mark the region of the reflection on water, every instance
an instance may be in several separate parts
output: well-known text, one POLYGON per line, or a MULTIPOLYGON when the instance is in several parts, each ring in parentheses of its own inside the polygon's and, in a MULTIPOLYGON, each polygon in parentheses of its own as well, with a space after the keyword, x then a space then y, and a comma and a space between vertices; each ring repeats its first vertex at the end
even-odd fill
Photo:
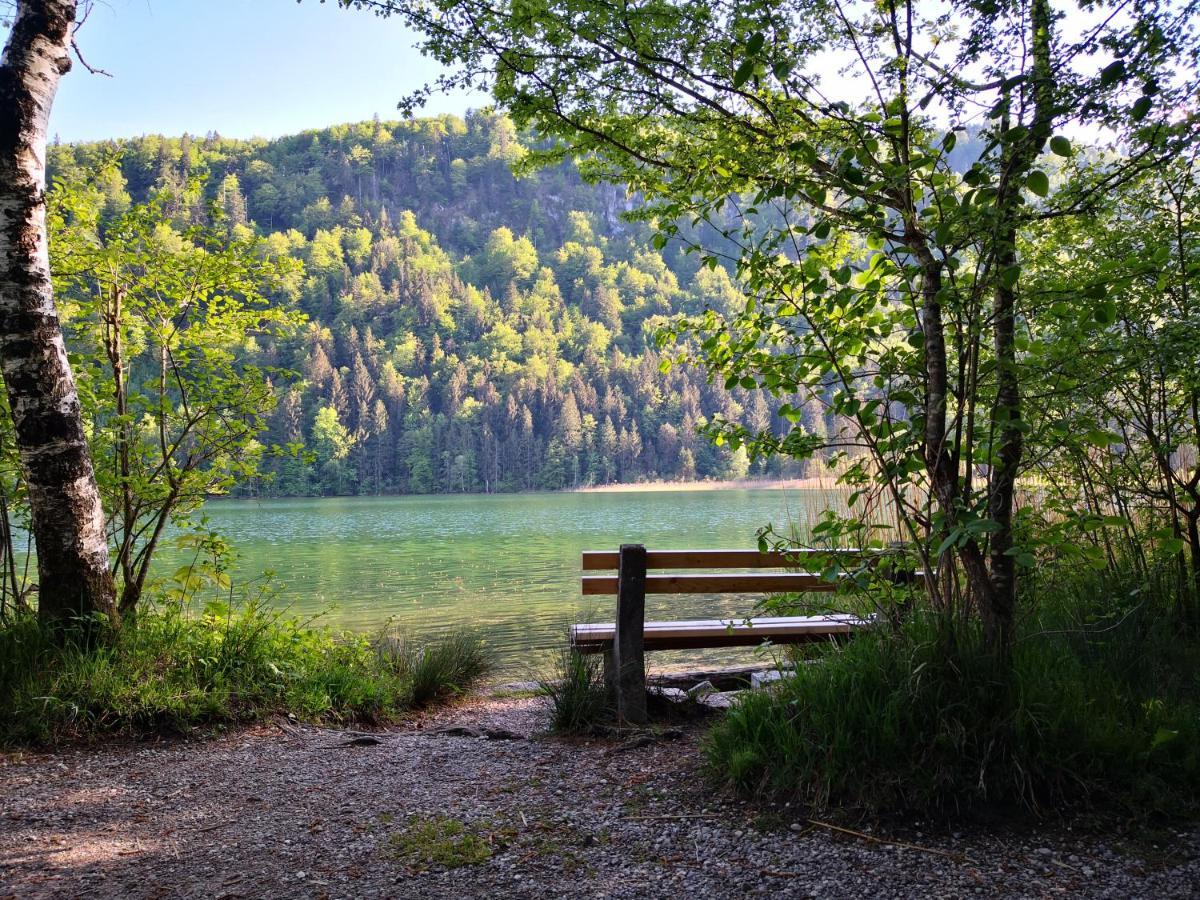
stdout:
MULTIPOLYGON (((466 624, 481 627, 500 654, 503 669, 512 674, 537 667, 561 642, 568 622, 592 617, 611 618, 608 599, 580 597, 578 556, 583 549, 614 549, 622 542, 641 542, 653 549, 754 547, 756 529, 768 523, 804 531, 821 511, 825 497, 818 491, 748 490, 726 491, 306 499, 215 502, 206 507, 212 526, 228 538, 241 554, 235 574, 243 580, 273 569, 282 588, 280 601, 304 616, 326 611, 326 623, 368 631, 392 623, 409 634, 428 635, 466 624)), ((658 619, 747 613, 751 604, 745 598, 647 597, 647 615, 658 619)), ((183 558, 163 558, 159 571, 172 572, 183 558)))

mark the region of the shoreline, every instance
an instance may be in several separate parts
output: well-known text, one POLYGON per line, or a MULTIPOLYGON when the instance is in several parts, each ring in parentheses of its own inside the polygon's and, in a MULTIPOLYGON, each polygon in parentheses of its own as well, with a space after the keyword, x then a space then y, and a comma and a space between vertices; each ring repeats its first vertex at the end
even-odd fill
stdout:
POLYGON ((743 479, 728 481, 655 481, 640 483, 618 483, 564 489, 556 493, 636 493, 721 491, 738 490, 826 490, 843 491, 843 487, 834 483, 836 476, 772 479, 743 479))
POLYGON ((688 492, 709 492, 739 490, 811 490, 848 492, 847 488, 836 484, 836 475, 773 479, 744 479, 728 481, 701 480, 695 481, 652 481, 636 483, 617 483, 532 491, 456 492, 358 494, 302 494, 245 496, 215 495, 205 498, 205 503, 228 501, 247 501, 256 502, 290 500, 343 499, 432 498, 457 497, 496 497, 592 493, 602 494, 688 492))

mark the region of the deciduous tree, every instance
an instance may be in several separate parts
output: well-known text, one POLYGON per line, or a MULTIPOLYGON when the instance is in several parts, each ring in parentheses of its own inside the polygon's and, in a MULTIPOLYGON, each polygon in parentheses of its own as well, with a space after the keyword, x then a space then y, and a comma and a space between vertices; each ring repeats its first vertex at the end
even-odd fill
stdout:
POLYGON ((75 0, 19 0, 0 66, 0 360, 31 510, 39 573, 39 615, 43 621, 56 622, 96 614, 115 618, 115 588, 109 567, 104 515, 91 461, 74 378, 68 360, 51 281, 46 220, 46 169, 48 119, 60 79, 70 68, 77 7, 75 0))
MULTIPOLYGON (((1189 5, 1080 2, 1067 19, 1046 0, 924 2, 647 0, 615 4, 602 0, 343 0, 345 5, 398 14, 425 36, 423 49, 455 70, 432 87, 487 87, 517 123, 551 140, 525 164, 575 157, 590 176, 627 184, 648 201, 639 214, 659 223, 659 247, 677 235, 709 264, 734 266, 752 301, 729 317, 712 312, 676 328, 671 336, 694 335, 704 343, 696 360, 727 387, 764 388, 780 400, 779 415, 799 425, 796 393, 820 399, 841 424, 829 442, 859 455, 845 475, 851 483, 885 494, 923 555, 929 593, 942 609, 977 608, 991 649, 1005 659, 1011 645, 1018 564, 1030 555, 1017 543, 1014 519, 1016 484, 1025 459, 1023 319, 1036 313, 1022 282, 1021 237, 1041 218, 1082 211, 1160 149, 1182 80, 1174 69, 1189 31, 1189 5), (1120 161, 1098 164, 1082 193, 1052 194, 1044 153, 1071 156, 1067 128, 1115 128, 1134 137, 1120 161), (971 159, 955 160, 954 144, 970 124, 980 138, 971 159), (961 572, 968 589, 960 595, 952 571, 961 572)), ((759 453, 812 454, 822 443, 798 428, 783 438, 715 419, 709 434, 759 453)))

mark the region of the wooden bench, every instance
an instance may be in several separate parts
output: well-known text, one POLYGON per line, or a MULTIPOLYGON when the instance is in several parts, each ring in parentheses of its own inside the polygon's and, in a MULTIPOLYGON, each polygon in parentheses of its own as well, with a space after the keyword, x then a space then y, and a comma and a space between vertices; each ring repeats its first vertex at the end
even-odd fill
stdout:
MULTIPOLYGON (((650 569, 723 569, 802 568, 807 558, 828 559, 830 551, 685 550, 681 551, 647 551, 643 545, 629 544, 616 551, 585 551, 582 556, 583 571, 617 571, 616 575, 583 575, 581 592, 586 596, 617 596, 616 622, 577 624, 570 629, 571 645, 581 653, 607 652, 608 676, 615 694, 618 718, 629 723, 643 723, 646 717, 645 652, 653 650, 756 646, 768 641, 776 645, 846 639, 870 625, 870 620, 847 614, 651 622, 645 622, 645 595, 650 594, 756 594, 834 592, 839 585, 811 572, 752 572, 649 575, 650 569)), ((836 555, 862 559, 863 552, 833 551, 836 555)))

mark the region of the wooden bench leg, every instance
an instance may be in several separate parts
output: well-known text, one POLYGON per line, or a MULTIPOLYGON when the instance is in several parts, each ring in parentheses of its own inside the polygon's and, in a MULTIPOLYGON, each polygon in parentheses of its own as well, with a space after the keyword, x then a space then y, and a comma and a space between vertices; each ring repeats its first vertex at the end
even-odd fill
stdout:
POLYGON ((645 547, 639 544, 621 545, 619 555, 617 608, 612 660, 617 715, 619 721, 627 724, 640 725, 647 721, 644 649, 645 593, 646 586, 647 556, 645 547))

